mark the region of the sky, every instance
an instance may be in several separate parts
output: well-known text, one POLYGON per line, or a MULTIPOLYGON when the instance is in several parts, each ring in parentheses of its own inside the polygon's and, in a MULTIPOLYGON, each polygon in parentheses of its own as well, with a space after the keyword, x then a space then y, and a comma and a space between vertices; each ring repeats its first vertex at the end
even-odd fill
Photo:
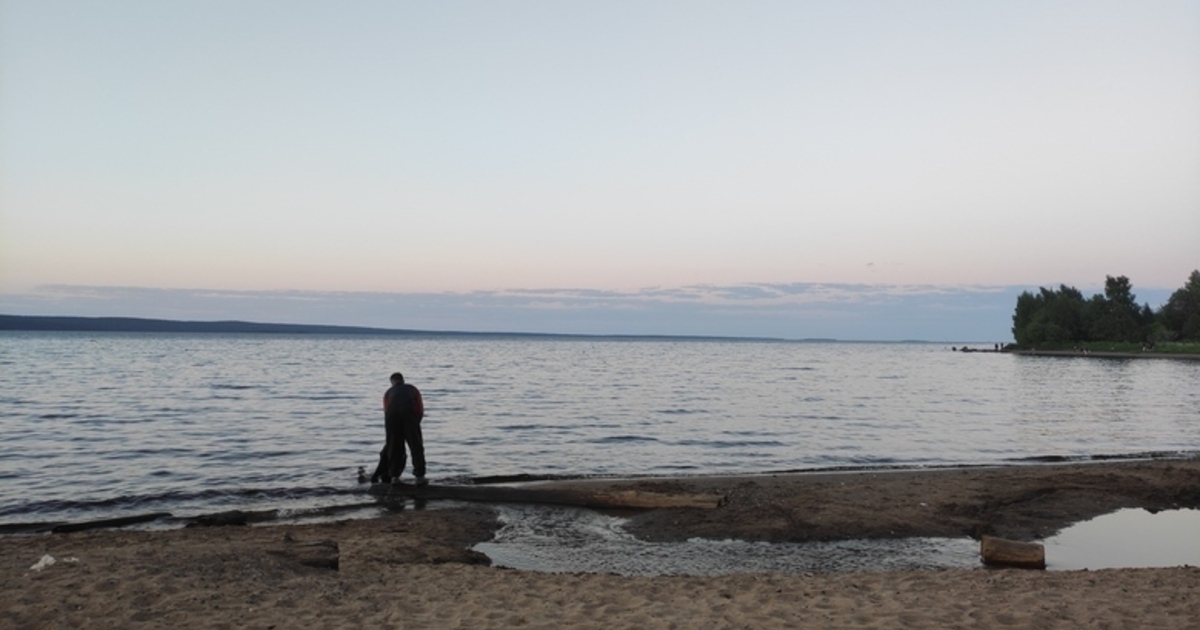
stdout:
POLYGON ((656 1, 554 2, 550 1, 0 0, 0 313, 227 319, 448 330, 1001 341, 1011 339, 1011 315, 1020 291, 1065 284, 1098 294, 1107 276, 1127 275, 1139 300, 1156 308, 1200 266, 1200 1, 656 1))

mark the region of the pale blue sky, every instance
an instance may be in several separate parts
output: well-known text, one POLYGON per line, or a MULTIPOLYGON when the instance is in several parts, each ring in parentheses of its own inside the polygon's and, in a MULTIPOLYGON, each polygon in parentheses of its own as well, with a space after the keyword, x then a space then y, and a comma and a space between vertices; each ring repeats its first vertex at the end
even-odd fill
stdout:
POLYGON ((862 320, 849 338, 952 338, 949 323, 981 294, 996 296, 988 316, 976 315, 979 340, 1004 336, 1020 289, 1069 283, 1091 293, 1109 275, 1128 275, 1139 298, 1156 306, 1200 264, 1200 1, 1175 2, 479 2, 109 1, 0 0, 0 312, 234 318, 436 328, 711 334, 778 334, 806 338, 862 320), (915 315, 893 333, 860 305, 872 300, 915 315), (681 295, 684 305, 644 310, 647 296, 681 295), (606 307, 564 296, 603 295, 606 307), (744 289, 783 286, 792 288, 765 296, 744 289), (415 303, 444 305, 435 314, 410 307, 415 303))

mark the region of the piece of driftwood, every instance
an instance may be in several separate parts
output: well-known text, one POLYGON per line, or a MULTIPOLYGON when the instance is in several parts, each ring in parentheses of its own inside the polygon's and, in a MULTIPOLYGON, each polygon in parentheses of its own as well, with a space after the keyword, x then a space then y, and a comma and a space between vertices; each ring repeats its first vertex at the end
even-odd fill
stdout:
POLYGON ((258 511, 251 511, 231 510, 228 511, 197 516, 190 519, 185 527, 197 527, 234 526, 247 525, 251 523, 269 521, 276 517, 276 510, 258 511))
POLYGON ((496 503, 525 503, 567 505, 592 508, 617 509, 692 508, 705 509, 715 509, 724 501, 724 495, 714 494, 669 494, 632 490, 588 491, 580 489, 559 489, 528 487, 494 486, 429 486, 374 484, 369 491, 377 496, 410 498, 427 500, 440 499, 496 503))
POLYGON ((30 522, 6 524, 0 524, 0 536, 16 534, 31 534, 52 532, 53 528, 69 523, 62 521, 48 521, 46 522, 30 522))
POLYGON ((94 529, 123 527, 129 525, 150 522, 163 518, 171 517, 171 513, 159 512, 133 516, 74 523, 65 523, 54 526, 50 531, 54 533, 65 533, 82 531, 94 529))
POLYGON ((984 564, 995 566, 1005 566, 1034 569, 1044 569, 1046 565, 1044 546, 1037 543, 1031 543, 1009 540, 988 536, 983 536, 981 542, 981 554, 984 564))

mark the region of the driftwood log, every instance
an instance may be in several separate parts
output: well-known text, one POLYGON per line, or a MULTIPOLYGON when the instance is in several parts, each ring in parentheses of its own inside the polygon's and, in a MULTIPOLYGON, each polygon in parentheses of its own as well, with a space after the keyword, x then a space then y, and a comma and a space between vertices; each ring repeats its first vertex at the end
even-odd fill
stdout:
POLYGON ((1045 569, 1045 553, 1043 544, 1029 543, 1003 539, 989 536, 983 536, 981 542, 981 554, 984 564, 995 566, 1008 566, 1020 568, 1039 569, 1045 569))
POLYGON ((531 487, 493 486, 418 486, 407 484, 373 484, 369 490, 372 495, 384 497, 409 498, 421 500, 455 500, 477 502, 551 504, 606 509, 636 509, 681 508, 715 509, 724 501, 724 494, 669 494, 635 490, 589 491, 577 489, 558 489, 531 487))
POLYGON ((194 527, 203 526, 207 527, 245 525, 258 522, 266 522, 274 520, 277 515, 277 510, 257 511, 248 512, 239 510, 228 511, 197 516, 190 519, 185 527, 194 527))
POLYGON ((50 530, 54 533, 66 533, 84 531, 93 529, 123 527, 130 525, 150 522, 170 517, 171 514, 162 512, 131 516, 75 523, 64 523, 56 525, 50 530))

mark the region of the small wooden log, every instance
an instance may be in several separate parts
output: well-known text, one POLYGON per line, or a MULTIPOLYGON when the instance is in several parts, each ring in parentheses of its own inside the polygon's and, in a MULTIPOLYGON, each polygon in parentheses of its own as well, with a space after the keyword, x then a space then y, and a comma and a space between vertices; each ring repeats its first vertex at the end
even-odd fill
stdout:
POLYGON ((254 522, 273 521, 277 514, 277 510, 257 511, 246 512, 239 510, 228 511, 197 516, 190 519, 185 527, 194 527, 203 526, 207 527, 247 525, 254 522))
POLYGON ((983 536, 981 542, 981 554, 983 562, 987 565, 1034 569, 1045 569, 1045 552, 1043 544, 1016 541, 987 536, 983 536))
POLYGON ((56 525, 50 530, 54 533, 68 533, 103 528, 116 528, 134 524, 144 523, 170 517, 170 513, 161 512, 139 515, 76 523, 67 523, 56 525))

